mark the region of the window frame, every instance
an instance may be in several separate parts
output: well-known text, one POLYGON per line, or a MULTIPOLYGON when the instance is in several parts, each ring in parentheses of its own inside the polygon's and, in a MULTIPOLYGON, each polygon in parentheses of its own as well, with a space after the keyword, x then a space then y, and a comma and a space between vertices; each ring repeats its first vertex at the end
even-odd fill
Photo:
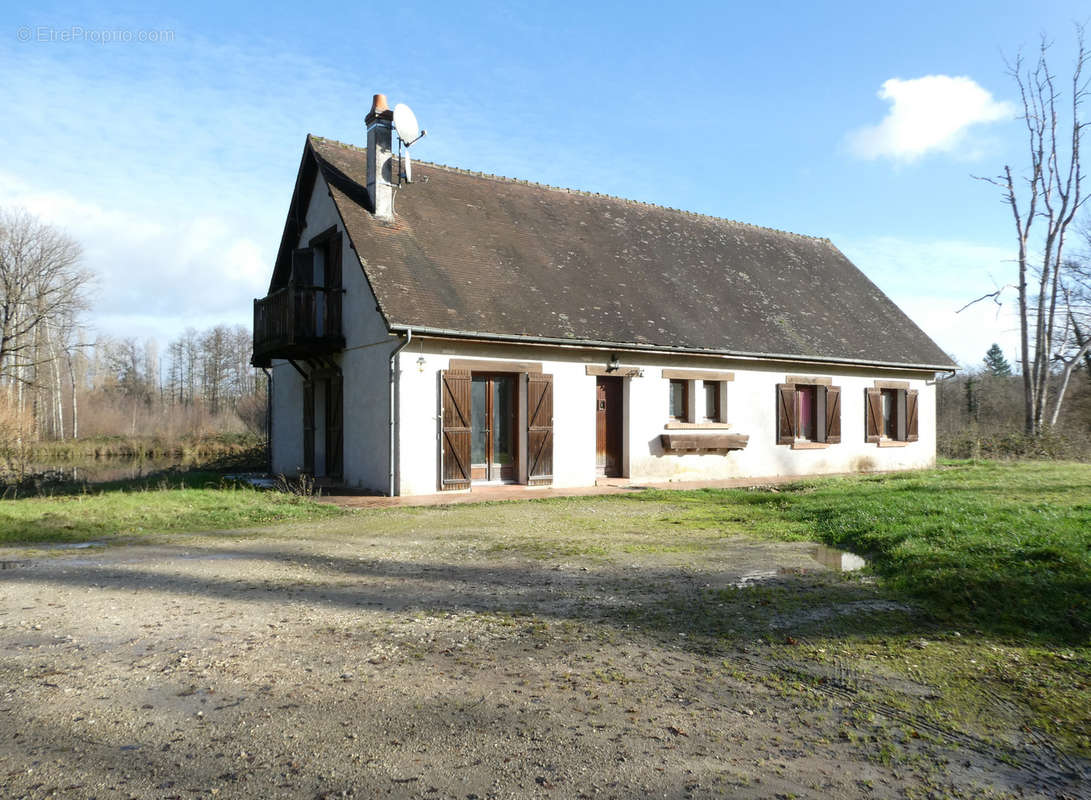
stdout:
POLYGON ((908 381, 886 381, 876 380, 873 387, 865 390, 865 441, 876 444, 881 447, 900 447, 919 440, 919 391, 911 389, 908 381), (884 400, 890 396, 889 415, 884 400), (894 436, 889 435, 889 430, 893 430, 894 436))
POLYGON ((789 445, 793 449, 822 449, 841 442, 841 412, 840 403, 841 387, 833 385, 833 377, 811 377, 787 375, 785 383, 777 384, 776 444, 789 445), (813 438, 807 438, 800 435, 801 391, 813 393, 813 438))
POLYGON ((818 386, 814 384, 795 384, 795 395, 796 399, 795 408, 796 417, 794 434, 797 442, 823 443, 824 437, 820 438, 820 427, 818 423, 819 401, 819 395, 818 386), (808 436, 803 434, 804 426, 802 416, 804 412, 804 398, 810 395, 810 420, 807 421, 813 435, 808 436))
POLYGON ((691 393, 690 388, 692 381, 680 378, 669 378, 668 401, 668 419, 678 422, 689 422, 690 400, 691 393), (681 400, 682 410, 681 416, 675 414, 675 394, 674 389, 676 385, 681 386, 682 390, 681 400))

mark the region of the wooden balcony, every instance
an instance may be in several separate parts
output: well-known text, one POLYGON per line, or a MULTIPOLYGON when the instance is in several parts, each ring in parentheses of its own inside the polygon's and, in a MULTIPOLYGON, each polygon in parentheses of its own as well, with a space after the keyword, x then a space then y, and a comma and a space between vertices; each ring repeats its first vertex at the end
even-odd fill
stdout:
POLYGON ((274 358, 291 359, 330 354, 344 349, 345 341, 342 331, 342 290, 316 286, 290 284, 254 302, 253 347, 252 363, 259 367, 268 367, 274 358))

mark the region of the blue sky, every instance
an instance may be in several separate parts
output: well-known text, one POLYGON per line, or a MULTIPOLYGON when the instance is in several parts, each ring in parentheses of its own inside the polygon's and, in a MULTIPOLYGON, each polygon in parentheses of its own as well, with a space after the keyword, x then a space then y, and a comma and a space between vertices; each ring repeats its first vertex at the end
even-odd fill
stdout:
POLYGON ((1086 3, 994 2, 973 3, 701 4, 587 3, 218 3, 154 4, 39 3, 7 8, 0 17, 1 206, 22 205, 84 242, 87 265, 101 275, 93 323, 105 334, 170 337, 184 327, 250 321, 250 299, 264 294, 306 132, 363 144, 363 119, 375 91, 412 106, 429 135, 414 148, 420 159, 599 192, 830 238, 959 361, 975 364, 994 339, 1014 358, 1017 336, 1008 311, 982 306, 956 316, 963 303, 1011 279, 1013 238, 1010 216, 993 188, 971 178, 1026 163, 1004 56, 1035 49, 1041 31, 1054 37, 1053 66, 1063 75, 1072 61, 1074 21, 1088 19, 1086 3))

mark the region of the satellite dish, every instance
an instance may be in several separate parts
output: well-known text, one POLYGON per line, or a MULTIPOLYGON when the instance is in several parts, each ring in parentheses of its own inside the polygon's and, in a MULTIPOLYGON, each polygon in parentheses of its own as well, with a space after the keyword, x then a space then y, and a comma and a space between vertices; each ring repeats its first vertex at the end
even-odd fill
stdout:
POLYGON ((413 111, 406 104, 400 103, 395 105, 393 112, 393 123, 400 139, 408 147, 423 135, 413 111))

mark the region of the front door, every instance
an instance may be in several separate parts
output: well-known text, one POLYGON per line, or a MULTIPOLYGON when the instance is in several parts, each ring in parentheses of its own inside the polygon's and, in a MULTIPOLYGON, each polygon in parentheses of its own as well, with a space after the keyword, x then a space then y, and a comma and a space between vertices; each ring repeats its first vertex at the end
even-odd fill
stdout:
POLYGON ((609 477, 620 477, 622 472, 622 383, 619 377, 597 377, 596 427, 596 466, 598 475, 609 477))
POLYGON ((471 480, 478 482, 514 481, 516 477, 515 405, 515 375, 487 375, 473 374, 471 384, 471 480))

